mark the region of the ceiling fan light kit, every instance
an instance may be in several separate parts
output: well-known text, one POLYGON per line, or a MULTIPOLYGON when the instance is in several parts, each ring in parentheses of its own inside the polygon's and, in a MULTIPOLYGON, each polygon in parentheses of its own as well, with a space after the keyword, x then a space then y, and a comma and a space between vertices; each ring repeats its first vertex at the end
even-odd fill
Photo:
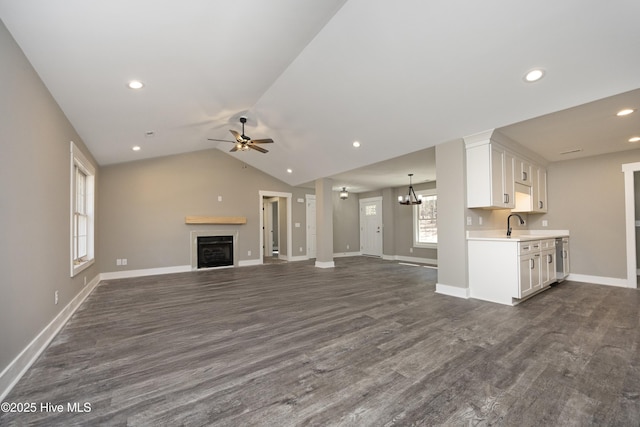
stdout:
POLYGON ((231 142, 235 144, 235 146, 229 152, 244 151, 248 151, 251 149, 258 151, 262 153, 267 153, 267 150, 257 145, 258 144, 272 143, 274 142, 271 138, 263 139, 251 139, 249 136, 245 135, 245 131, 244 126, 247 121, 247 117, 243 116, 239 118, 242 125, 242 134, 241 134, 234 130, 230 130, 231 134, 235 137, 235 141, 217 139, 213 139, 209 138, 208 140, 213 141, 231 142))
POLYGON ((412 179, 413 173, 408 174, 410 179, 410 183, 407 196, 404 199, 402 196, 398 196, 398 202, 402 205, 420 205, 422 202, 422 195, 417 196, 413 188, 412 183, 412 179))

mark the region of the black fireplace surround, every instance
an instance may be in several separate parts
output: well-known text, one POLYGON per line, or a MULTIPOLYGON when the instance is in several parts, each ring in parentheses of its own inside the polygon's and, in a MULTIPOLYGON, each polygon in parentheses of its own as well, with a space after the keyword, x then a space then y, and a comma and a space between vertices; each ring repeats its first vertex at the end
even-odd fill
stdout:
POLYGON ((233 236, 201 236, 197 238, 197 268, 206 268, 228 266, 234 266, 233 253, 233 236))

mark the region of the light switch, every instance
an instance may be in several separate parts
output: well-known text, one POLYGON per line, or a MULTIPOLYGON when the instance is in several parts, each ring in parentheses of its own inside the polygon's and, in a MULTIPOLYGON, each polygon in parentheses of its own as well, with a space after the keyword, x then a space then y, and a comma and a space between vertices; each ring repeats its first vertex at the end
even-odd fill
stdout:
POLYGON ((296 228, 300 228, 301 224, 297 222, 296 221, 295 226, 296 228))
POLYGON ((548 221, 546 220, 542 220, 542 225, 543 227, 547 227, 548 225, 548 221))
POLYGON ((222 196, 218 196, 217 198, 218 202, 221 202, 222 200, 222 196))
POLYGON ((472 218, 473 217, 469 216, 467 218, 467 225, 470 226, 472 225, 472 218))

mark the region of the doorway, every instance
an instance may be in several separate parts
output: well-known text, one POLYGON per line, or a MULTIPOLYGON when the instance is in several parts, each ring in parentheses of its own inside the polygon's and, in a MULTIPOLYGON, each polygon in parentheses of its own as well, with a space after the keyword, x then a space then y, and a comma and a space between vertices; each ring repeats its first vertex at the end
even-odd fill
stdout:
POLYGON ((279 228, 280 221, 279 212, 279 198, 275 197, 268 198, 264 198, 263 211, 264 225, 263 229, 264 237, 264 258, 278 258, 279 254, 279 239, 280 241, 279 228))
POLYGON ((307 230, 306 234, 307 248, 307 258, 311 259, 316 258, 316 240, 317 236, 316 215, 316 199, 315 195, 306 195, 306 218, 307 230))
POLYGON ((636 242, 636 225, 639 223, 636 215, 636 204, 640 202, 636 200, 636 190, 635 179, 636 175, 640 170, 640 163, 622 164, 622 170, 624 174, 625 190, 625 219, 626 241, 627 265, 627 287, 634 288, 638 287, 637 253, 636 242))
POLYGON ((273 239, 269 240, 267 236, 265 224, 271 223, 271 230, 273 230, 277 220, 277 232, 269 233, 269 236, 276 235, 277 249, 277 259, 284 260, 290 260, 292 249, 292 194, 290 193, 267 191, 259 190, 259 235, 260 263, 264 263, 265 255, 273 257, 273 250, 274 244, 273 239), (277 219, 274 218, 274 211, 273 204, 277 204, 277 219), (268 210, 271 219, 265 219, 268 210), (270 209, 265 209, 266 206, 270 206, 270 209))
POLYGON ((359 200, 360 208, 360 248, 363 255, 382 257, 383 240, 382 225, 382 197, 373 197, 359 200))

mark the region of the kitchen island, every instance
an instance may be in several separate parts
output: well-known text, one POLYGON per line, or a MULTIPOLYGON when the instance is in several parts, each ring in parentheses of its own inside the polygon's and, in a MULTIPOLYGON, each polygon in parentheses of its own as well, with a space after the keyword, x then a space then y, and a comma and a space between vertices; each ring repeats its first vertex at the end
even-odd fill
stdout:
POLYGON ((503 231, 469 231, 467 235, 470 297, 508 305, 515 305, 547 289, 552 284, 564 279, 568 273, 568 246, 569 232, 565 230, 525 230, 515 233, 509 238, 503 231), (557 243, 561 245, 560 251, 557 250, 557 243), (558 272, 558 265, 563 267, 558 272))

